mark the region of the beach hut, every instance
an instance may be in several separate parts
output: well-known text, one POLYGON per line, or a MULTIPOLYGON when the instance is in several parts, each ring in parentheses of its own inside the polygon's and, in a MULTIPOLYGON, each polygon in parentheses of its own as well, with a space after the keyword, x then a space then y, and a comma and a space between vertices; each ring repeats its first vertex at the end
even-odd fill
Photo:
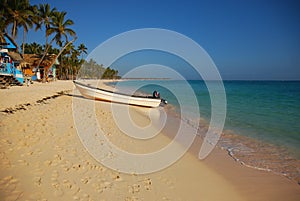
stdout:
POLYGON ((21 68, 20 64, 24 61, 21 55, 17 52, 7 52, 7 53, 11 58, 14 62, 15 67, 19 69, 21 69, 21 68))
POLYGON ((24 74, 32 76, 32 80, 37 80, 39 81, 43 79, 45 74, 47 82, 48 81, 52 81, 56 79, 56 68, 59 64, 57 57, 55 54, 49 54, 44 57, 43 61, 42 61, 39 66, 39 63, 42 57, 42 55, 34 54, 24 54, 23 56, 25 61, 24 66, 24 74))
POLYGON ((22 56, 18 53, 18 47, 17 45, 11 37, 5 33, 4 36, 5 42, 1 43, 0 47, 2 55, 2 57, 8 56, 14 63, 14 67, 20 69, 19 65, 23 60, 22 56))
POLYGON ((18 46, 17 45, 12 38, 11 38, 6 34, 4 34, 4 40, 6 41, 1 41, 0 46, 0 84, 1 88, 6 88, 7 86, 14 85, 23 85, 24 79, 20 66, 19 66, 23 59, 19 53, 17 51, 18 46))

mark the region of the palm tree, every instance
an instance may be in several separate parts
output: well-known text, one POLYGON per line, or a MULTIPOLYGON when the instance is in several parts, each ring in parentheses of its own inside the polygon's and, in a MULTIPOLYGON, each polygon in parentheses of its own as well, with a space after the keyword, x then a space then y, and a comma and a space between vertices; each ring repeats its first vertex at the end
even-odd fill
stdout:
POLYGON ((7 28, 5 20, 6 20, 5 16, 4 15, 5 11, 4 10, 4 5, 2 5, 2 0, 0 2, 1 9, 0 10, 0 41, 1 43, 5 42, 4 33, 5 33, 5 29, 7 28))
POLYGON ((27 43, 25 44, 25 48, 24 53, 27 54, 41 54, 43 50, 41 45, 35 42, 34 42, 30 44, 27 43))
POLYGON ((49 34, 48 36, 47 31, 50 27, 51 20, 54 14, 55 11, 56 13, 56 8, 53 8, 51 9, 49 4, 39 4, 38 9, 38 13, 37 15, 39 19, 39 22, 37 23, 36 30, 41 29, 44 24, 45 30, 45 39, 46 37, 45 48, 46 46, 45 51, 48 46, 48 40, 49 34))
POLYGON ((42 52, 42 46, 39 44, 35 42, 34 41, 31 45, 31 49, 32 49, 34 54, 41 54, 42 52))
POLYGON ((69 19, 65 20, 65 16, 67 13, 63 11, 64 12, 54 12, 53 18, 52 19, 51 26, 47 31, 47 33, 48 35, 55 34, 54 38, 52 39, 51 43, 55 40, 58 45, 61 46, 63 41, 62 39, 64 36, 65 41, 68 42, 68 35, 72 36, 76 36, 76 34, 72 29, 68 28, 70 26, 74 24, 74 22, 73 21, 69 19))
MULTIPOLYGON (((75 23, 73 21, 69 19, 65 20, 65 16, 67 13, 63 11, 64 12, 54 12, 50 26, 47 30, 47 33, 45 33, 49 36, 53 34, 55 34, 53 38, 50 42, 49 44, 51 45, 55 40, 57 45, 58 44, 61 48, 60 52, 58 53, 57 58, 58 58, 65 48, 71 44, 77 39, 75 31, 69 28, 67 28, 75 23), (75 37, 70 41, 68 41, 68 35, 73 36, 75 37), (62 40, 65 39, 65 41, 62 40), (63 45, 64 43, 64 47, 63 45)), ((45 56, 47 52, 47 47, 46 50, 38 66, 39 66, 45 56)))
POLYGON ((72 44, 69 45, 69 46, 65 48, 62 54, 63 55, 71 55, 74 50, 76 50, 74 45, 72 44))
POLYGON ((24 54, 24 46, 26 38, 26 34, 28 33, 28 28, 32 28, 33 24, 37 21, 34 20, 36 19, 34 13, 34 11, 35 7, 29 7, 27 11, 23 18, 20 18, 19 22, 18 23, 19 25, 17 26, 22 26, 23 28, 23 41, 22 50, 22 54, 24 54))
MULTIPOLYGON (((5 22, 1 26, 6 28, 10 25, 12 25, 11 28, 11 35, 13 39, 16 39, 19 27, 23 27, 24 32, 23 35, 23 44, 25 44, 24 41, 25 41, 26 33, 28 32, 28 28, 32 28, 34 21, 34 16, 35 16, 33 11, 34 7, 30 6, 30 4, 28 0, 1 0, 1 5, 2 9, 1 13, 4 15, 0 18, 3 18, 5 22)), ((24 50, 24 45, 23 47, 23 52, 24 50)))
POLYGON ((0 43, 4 43, 5 41, 4 33, 5 33, 3 26, 4 27, 3 25, 5 24, 3 23, 4 21, 3 22, 1 18, 0 20, 0 43))
POLYGON ((77 74, 78 65, 79 67, 81 62, 78 58, 79 55, 80 57, 80 52, 74 48, 73 48, 71 52, 70 59, 71 57, 71 64, 70 68, 72 79, 73 81, 74 75, 78 75, 77 74))
POLYGON ((60 59, 60 65, 63 67, 62 72, 64 72, 65 78, 68 78, 69 72, 72 72, 71 67, 72 69, 72 62, 73 58, 71 57, 74 51, 75 50, 76 50, 73 44, 71 44, 65 48, 61 54, 60 59))
MULTIPOLYGON (((51 44, 48 44, 48 38, 50 34, 48 34, 48 29, 50 28, 51 22, 55 12, 56 12, 56 8, 53 8, 51 9, 49 4, 39 4, 37 11, 38 22, 36 28, 36 30, 41 29, 44 24, 45 30, 45 44, 44 53, 38 64, 38 66, 41 64, 50 47, 51 47, 51 44)), ((46 72, 44 70, 44 79, 45 77, 46 72)))
POLYGON ((51 46, 53 45, 49 45, 48 52, 50 54, 54 54, 58 55, 59 51, 60 52, 58 48, 55 48, 51 46))
POLYGON ((83 54, 87 54, 87 48, 82 42, 78 47, 77 49, 81 55, 82 57, 83 60, 83 54))

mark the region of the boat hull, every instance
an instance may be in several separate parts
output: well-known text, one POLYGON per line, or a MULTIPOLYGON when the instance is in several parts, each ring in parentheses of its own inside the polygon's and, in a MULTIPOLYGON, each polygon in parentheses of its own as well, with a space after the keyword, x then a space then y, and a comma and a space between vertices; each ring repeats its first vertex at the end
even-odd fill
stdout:
POLYGON ((152 98, 152 97, 132 96, 113 92, 93 87, 74 81, 75 86, 84 97, 92 99, 106 101, 124 104, 140 106, 145 107, 158 107, 161 103, 161 99, 152 98))

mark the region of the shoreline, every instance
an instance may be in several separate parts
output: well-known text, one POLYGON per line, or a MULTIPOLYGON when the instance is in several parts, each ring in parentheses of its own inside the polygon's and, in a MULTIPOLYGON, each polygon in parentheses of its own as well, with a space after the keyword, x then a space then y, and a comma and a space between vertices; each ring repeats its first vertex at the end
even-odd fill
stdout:
MULTIPOLYGON (((285 167, 277 167, 272 164, 274 160, 278 162, 280 156, 266 157, 268 156, 263 157, 261 153, 266 151, 270 152, 268 155, 269 156, 273 154, 274 149, 276 153, 290 154, 286 148, 285 149, 281 148, 281 151, 277 151, 280 147, 277 145, 272 144, 268 142, 262 141, 241 135, 236 134, 229 130, 224 130, 219 141, 214 149, 219 149, 228 155, 232 159, 237 163, 247 168, 248 168, 260 171, 269 172, 275 175, 283 176, 296 184, 300 185, 300 176, 297 172, 292 169, 287 169, 285 161, 287 160, 282 158, 288 157, 289 165, 291 167, 298 167, 300 160, 294 158, 290 158, 290 155, 284 155, 285 157, 281 156, 280 160, 283 160, 279 163, 285 167), (251 142, 250 144, 255 144, 259 147, 262 147, 262 152, 260 149, 256 154, 257 148, 253 150, 253 154, 256 158, 260 158, 260 160, 264 160, 267 164, 256 164, 248 160, 247 162, 247 156, 243 156, 236 151, 236 147, 229 147, 227 143, 229 139, 231 144, 232 145, 236 139, 240 140, 246 148, 250 149, 249 145, 248 146, 244 143, 248 143, 249 139, 251 142), (273 149, 272 153, 268 149, 268 148, 273 149)), ((203 141, 207 128, 208 124, 206 119, 202 117, 199 122, 199 125, 201 125, 201 131, 198 131, 197 134, 201 139, 203 141)), ((175 111, 175 106, 169 107, 167 112, 175 118, 180 118, 180 114, 175 111)), ((193 126, 193 124, 188 120, 182 120, 193 126)), ((165 134, 171 139, 173 139, 172 134, 165 134)), ((111 84, 107 86, 113 88, 111 84)), ((199 155, 195 153, 195 158, 199 155)), ((170 131, 165 131, 170 133, 170 131)), ((197 145, 200 147, 202 145, 197 145)), ((105 86, 106 85, 104 81, 105 86)))
MULTIPOLYGON (((32 104, 38 100, 55 95, 58 91, 73 90, 73 83, 69 81, 63 82, 64 89, 58 87, 62 82, 48 84, 60 89, 49 91, 42 95, 37 93, 36 96, 20 100, 15 94, 19 89, 11 89, 12 95, 5 93, 7 97, 13 97, 9 103, 1 103, 1 110, 5 105, 12 106, 20 104, 32 103, 25 111, 22 109, 12 114, 1 113, 1 122, 0 126, 2 135, 1 144, 1 163, 0 192, 9 200, 18 197, 22 199, 29 198, 31 193, 35 192, 32 196, 36 198, 49 198, 79 199, 112 198, 112 200, 128 200, 132 199, 157 200, 169 199, 174 200, 196 200, 201 197, 205 200, 221 199, 226 200, 280 200, 284 199, 297 200, 300 196, 300 190, 298 185, 284 177, 279 176, 272 173, 255 170, 245 167, 234 161, 224 150, 214 149, 210 156, 203 161, 199 161, 196 157, 202 140, 198 136, 190 149, 179 161, 169 167, 158 172, 145 175, 131 175, 119 173, 106 168, 97 162, 85 151, 76 133, 71 112, 72 96, 62 95, 54 99, 46 99, 44 104, 32 104)), ((130 149, 136 145, 134 141, 123 141, 115 137, 123 134, 113 124, 110 111, 109 103, 97 102, 97 113, 102 120, 106 122, 105 127, 115 141, 130 149)), ((142 111, 139 116, 134 109, 132 113, 143 126, 148 124, 147 118, 143 117, 142 111)), ((37 91, 42 90, 47 84, 42 84, 37 91)), ((168 142, 163 136, 159 136, 163 141, 168 142)), ((31 93, 29 86, 27 95, 31 93)), ((26 87, 21 87, 23 91, 26 87)))
MULTIPOLYGON (((275 144, 269 141, 259 139, 244 135, 233 130, 230 130, 225 128, 219 141, 217 146, 224 150, 238 163, 250 168, 272 172, 276 174, 282 175, 286 177, 299 184, 300 180, 300 175, 298 170, 300 167, 300 161, 296 154, 297 152, 291 152, 292 148, 283 145, 275 144)), ((165 110, 169 113, 180 119, 180 115, 176 111, 176 107, 169 104, 170 105, 165 106, 165 110)), ((208 122, 210 121, 201 116, 200 123, 201 127, 208 127, 208 122)), ((182 119, 192 126, 196 125, 198 120, 188 119, 182 119)), ((204 138, 206 132, 197 133, 204 138)), ((145 91, 141 93, 148 94, 145 91)), ((122 90, 127 89, 121 87, 122 90)))

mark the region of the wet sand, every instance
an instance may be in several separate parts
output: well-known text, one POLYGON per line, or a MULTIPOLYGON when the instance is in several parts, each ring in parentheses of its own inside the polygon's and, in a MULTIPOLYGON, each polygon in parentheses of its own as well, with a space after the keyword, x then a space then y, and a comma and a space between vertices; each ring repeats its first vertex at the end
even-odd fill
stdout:
MULTIPOLYGON (((199 148, 202 142, 200 138, 196 138, 190 150, 179 160, 169 167, 154 173, 139 175, 135 173, 126 174, 107 168, 92 157, 84 146, 77 132, 72 110, 72 104, 74 100, 84 101, 88 104, 94 101, 83 98, 72 92, 74 86, 71 81, 59 81, 45 84, 35 83, 29 87, 12 87, 8 89, 0 90, 1 99, 0 104, 0 194, 1 200, 300 200, 300 186, 287 178, 272 173, 248 168, 236 162, 223 150, 215 149, 209 157, 202 161, 197 159, 199 148)), ((171 133, 160 133, 148 142, 132 139, 124 134, 115 124, 112 113, 110 103, 96 101, 95 106, 95 114, 106 137, 116 145, 133 153, 146 153, 161 148, 170 142, 172 137, 171 133)), ((130 106, 130 114, 136 123, 141 126, 147 126, 149 122, 149 113, 143 109, 130 106)), ((173 129, 166 129, 161 132, 169 132, 173 129)), ((168 126, 175 128, 176 124, 168 126)))

